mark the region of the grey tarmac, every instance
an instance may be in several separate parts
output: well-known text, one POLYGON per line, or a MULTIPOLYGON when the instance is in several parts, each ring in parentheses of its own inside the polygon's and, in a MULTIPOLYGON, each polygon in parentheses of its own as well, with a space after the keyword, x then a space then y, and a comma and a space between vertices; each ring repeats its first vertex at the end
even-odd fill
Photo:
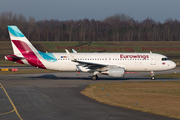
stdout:
MULTIPOLYGON (((100 80, 92 81, 90 77, 93 74, 89 73, 65 72, 60 72, 56 73, 42 73, 32 74, 10 75, 0 75, 0 82, 4 88, 7 92, 12 101, 12 104, 9 100, 1 86, 0 93, 0 120, 20 120, 21 118, 24 120, 172 120, 174 119, 162 116, 127 109, 108 105, 98 102, 84 96, 80 93, 87 85, 95 83, 113 82, 140 81, 153 81, 148 78, 143 76, 150 74, 150 72, 136 73, 127 73, 124 78, 111 78, 107 76, 103 75, 99 75, 100 80), (16 113, 13 104, 17 110, 16 113)), ((157 78, 156 81, 179 81, 180 79, 168 78, 157 78)), ((155 74, 169 73, 180 72, 180 69, 173 69, 173 70, 162 72, 155 72, 155 74)))

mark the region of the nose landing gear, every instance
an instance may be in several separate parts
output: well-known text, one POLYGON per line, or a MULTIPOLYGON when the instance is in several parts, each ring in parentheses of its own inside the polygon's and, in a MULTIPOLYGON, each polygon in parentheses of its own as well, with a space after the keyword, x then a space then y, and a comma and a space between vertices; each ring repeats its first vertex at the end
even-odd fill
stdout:
POLYGON ((151 71, 151 80, 155 80, 154 73, 155 72, 151 71))

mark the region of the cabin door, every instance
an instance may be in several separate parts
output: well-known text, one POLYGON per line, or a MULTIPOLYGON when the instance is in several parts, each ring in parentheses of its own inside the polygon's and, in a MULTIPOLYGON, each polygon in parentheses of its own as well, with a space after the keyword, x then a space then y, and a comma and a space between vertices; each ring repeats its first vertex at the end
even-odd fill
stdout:
POLYGON ((156 65, 156 59, 155 55, 151 54, 151 65, 156 65))

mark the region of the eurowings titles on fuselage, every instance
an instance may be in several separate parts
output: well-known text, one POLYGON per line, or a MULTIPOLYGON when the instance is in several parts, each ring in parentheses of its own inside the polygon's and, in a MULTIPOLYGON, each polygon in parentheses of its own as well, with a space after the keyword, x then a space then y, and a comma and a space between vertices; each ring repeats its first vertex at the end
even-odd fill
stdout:
POLYGON ((136 54, 138 55, 134 55, 128 54, 130 55, 124 54, 120 54, 120 58, 133 58, 138 59, 136 58, 142 59, 140 58, 144 59, 148 59, 149 57, 149 55, 142 55, 136 54))
POLYGON ((66 53, 46 53, 38 51, 29 41, 24 35, 17 27, 18 26, 8 26, 8 29, 11 41, 14 54, 5 56, 6 59, 15 62, 22 64, 30 65, 39 68, 61 71, 74 71, 89 72, 93 72, 92 79, 94 80, 98 79, 97 73, 98 75, 99 73, 108 75, 111 77, 120 77, 118 78, 124 77, 125 72, 140 71, 150 71, 151 73, 151 79, 154 79, 154 75, 153 71, 157 71, 168 70, 172 69, 177 66, 176 65, 173 61, 169 60, 166 56, 160 54, 152 53, 97 53, 77 53, 74 49, 72 54, 66 49, 65 48, 66 53))

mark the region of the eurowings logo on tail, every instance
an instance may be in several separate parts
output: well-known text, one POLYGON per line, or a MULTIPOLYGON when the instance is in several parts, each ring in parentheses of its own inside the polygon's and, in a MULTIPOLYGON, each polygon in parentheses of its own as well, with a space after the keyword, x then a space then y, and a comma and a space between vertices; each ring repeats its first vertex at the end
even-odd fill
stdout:
POLYGON ((38 52, 34 47, 29 41, 17 27, 18 26, 8 26, 8 30, 10 35, 11 42, 13 47, 14 55, 9 55, 5 56, 6 59, 17 62, 22 64, 23 63, 25 62, 31 65, 37 67, 46 69, 45 68, 45 67, 42 63, 37 56, 38 52), (19 58, 23 58, 24 59, 19 59, 19 58), (13 60, 12 58, 13 56, 13 60))

